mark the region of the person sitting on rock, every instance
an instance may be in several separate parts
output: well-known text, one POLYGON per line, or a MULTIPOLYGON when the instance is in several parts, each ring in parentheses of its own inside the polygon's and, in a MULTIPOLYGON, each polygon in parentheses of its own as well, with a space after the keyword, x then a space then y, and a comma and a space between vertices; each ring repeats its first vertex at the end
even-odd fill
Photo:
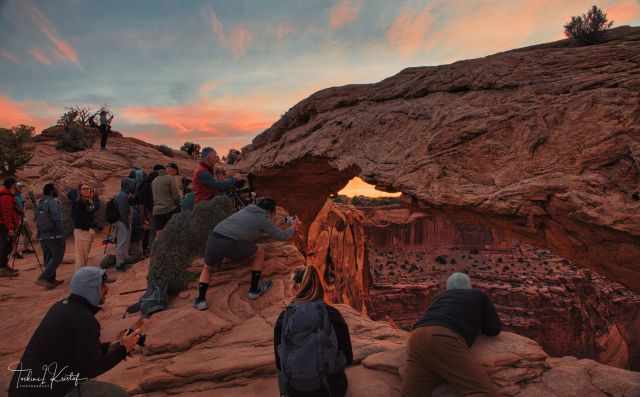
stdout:
POLYGON ((0 277, 12 277, 17 275, 17 272, 9 267, 9 259, 12 249, 14 240, 18 231, 20 219, 19 214, 16 208, 16 201, 15 197, 17 180, 10 176, 3 181, 3 185, 0 189, 0 277))
POLYGON ((41 245, 43 252, 44 262, 44 270, 36 281, 37 284, 51 290, 64 282, 56 279, 57 269, 64 259, 66 245, 66 241, 63 223, 62 207, 58 199, 58 191, 53 183, 47 183, 43 189, 43 197, 38 203, 36 216, 37 238, 41 245))
POLYGON ((256 245, 256 241, 266 234, 275 239, 283 241, 290 239, 294 234, 299 224, 297 221, 291 226, 285 230, 281 229, 272 222, 276 207, 275 200, 268 198, 262 198, 255 204, 251 204, 228 217, 216 225, 209 235, 206 246, 205 262, 206 264, 200 275, 198 295, 193 305, 197 310, 205 310, 209 307, 205 299, 210 279, 210 271, 218 269, 225 258, 238 262, 250 260, 251 276, 250 288, 247 295, 250 299, 255 300, 271 287, 271 283, 268 279, 260 281, 264 259, 264 249, 256 245))
POLYGON ((291 303, 278 317, 274 331, 274 342, 275 360, 279 375, 280 395, 290 397, 319 397, 324 396, 345 397, 348 386, 345 368, 353 363, 353 355, 348 325, 338 310, 324 303, 324 291, 317 271, 312 265, 297 271, 293 276, 295 297, 291 303), (326 369, 323 373, 319 372, 320 367, 326 369))
POLYGON ((77 190, 72 190, 67 194, 68 198, 71 203, 71 216, 73 223, 74 230, 75 266, 75 271, 79 270, 82 266, 87 266, 91 249, 95 236, 95 232, 100 230, 95 218, 96 213, 100 208, 100 201, 94 193, 94 189, 89 184, 81 183, 77 190))
POLYGON ((202 159, 195 171, 192 179, 193 189, 195 196, 195 204, 204 201, 208 201, 220 193, 233 189, 236 185, 236 180, 233 176, 221 181, 216 177, 214 168, 220 161, 219 157, 214 149, 210 147, 207 147, 202 150, 202 159))
POLYGON ((19 363, 13 364, 9 369, 14 372, 9 388, 9 397, 87 397, 91 396, 112 397, 125 397, 129 394, 120 387, 113 384, 91 380, 108 371, 127 357, 128 353, 134 350, 140 338, 141 328, 137 328, 128 335, 124 333, 116 343, 100 343, 100 325, 95 317, 104 302, 108 292, 107 277, 104 270, 96 267, 88 266, 79 269, 74 275, 70 283, 71 294, 51 307, 32 336, 19 363))
POLYGON ((486 372, 471 354, 470 348, 480 333, 489 336, 497 336, 501 330, 501 323, 494 306, 487 295, 478 289, 472 289, 470 278, 466 274, 455 272, 448 278, 446 291, 435 298, 424 315, 415 325, 408 343, 406 372, 403 380, 402 397, 417 397, 430 396, 433 390, 444 381, 456 388, 465 396, 498 396, 497 392, 486 372))

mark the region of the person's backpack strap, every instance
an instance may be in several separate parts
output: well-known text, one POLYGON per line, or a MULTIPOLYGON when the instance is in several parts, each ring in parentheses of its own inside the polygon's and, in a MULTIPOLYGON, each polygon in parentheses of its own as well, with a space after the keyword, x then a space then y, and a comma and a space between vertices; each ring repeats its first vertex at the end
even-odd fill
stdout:
POLYGON ((280 364, 280 371, 278 375, 278 380, 280 392, 280 396, 287 396, 289 391, 289 384, 287 374, 286 361, 287 353, 286 344, 288 329, 288 325, 291 311, 295 310, 290 304, 285 310, 283 316, 283 320, 281 325, 280 342, 278 348, 278 352, 280 364))

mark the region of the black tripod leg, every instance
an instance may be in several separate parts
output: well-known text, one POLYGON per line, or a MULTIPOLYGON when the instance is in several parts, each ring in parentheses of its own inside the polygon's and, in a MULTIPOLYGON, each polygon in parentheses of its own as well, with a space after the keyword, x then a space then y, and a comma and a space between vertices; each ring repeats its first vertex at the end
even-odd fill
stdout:
POLYGON ((21 230, 22 224, 19 230, 18 228, 18 230, 15 243, 13 250, 12 261, 10 268, 13 269, 15 268, 15 263, 17 255, 17 252, 19 244, 21 232, 21 230))
POLYGON ((33 241, 30 235, 26 234, 25 235, 30 246, 30 248, 34 253, 34 257, 35 255, 38 264, 41 270, 43 270, 43 266, 39 258, 36 248, 33 243, 33 241))

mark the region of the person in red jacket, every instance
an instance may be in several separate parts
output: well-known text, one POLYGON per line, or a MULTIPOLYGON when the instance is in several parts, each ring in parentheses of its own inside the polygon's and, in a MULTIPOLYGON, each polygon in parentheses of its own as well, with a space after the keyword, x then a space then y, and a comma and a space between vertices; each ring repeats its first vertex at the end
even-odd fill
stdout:
POLYGON ((12 177, 5 179, 2 188, 0 188, 0 277, 11 277, 17 275, 16 271, 8 267, 10 254, 12 250, 13 242, 19 227, 20 217, 16 207, 15 192, 16 194, 16 179, 12 177))
POLYGON ((207 147, 202 150, 202 160, 194 172, 192 181, 193 189, 195 196, 195 204, 204 201, 208 201, 218 194, 231 189, 236 185, 236 178, 230 177, 224 180, 218 180, 214 173, 214 166, 221 161, 213 148, 207 147))

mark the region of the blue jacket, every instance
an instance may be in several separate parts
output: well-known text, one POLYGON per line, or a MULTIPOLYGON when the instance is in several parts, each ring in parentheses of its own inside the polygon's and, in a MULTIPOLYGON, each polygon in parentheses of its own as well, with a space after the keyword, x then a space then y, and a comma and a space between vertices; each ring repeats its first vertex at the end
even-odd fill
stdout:
POLYGON ((44 196, 38 204, 37 213, 37 217, 44 217, 48 218, 50 227, 46 230, 42 230, 40 223, 36 221, 37 227, 38 225, 37 236, 38 240, 45 240, 63 238, 65 237, 63 222, 63 218, 61 206, 58 199, 51 196, 44 196))

